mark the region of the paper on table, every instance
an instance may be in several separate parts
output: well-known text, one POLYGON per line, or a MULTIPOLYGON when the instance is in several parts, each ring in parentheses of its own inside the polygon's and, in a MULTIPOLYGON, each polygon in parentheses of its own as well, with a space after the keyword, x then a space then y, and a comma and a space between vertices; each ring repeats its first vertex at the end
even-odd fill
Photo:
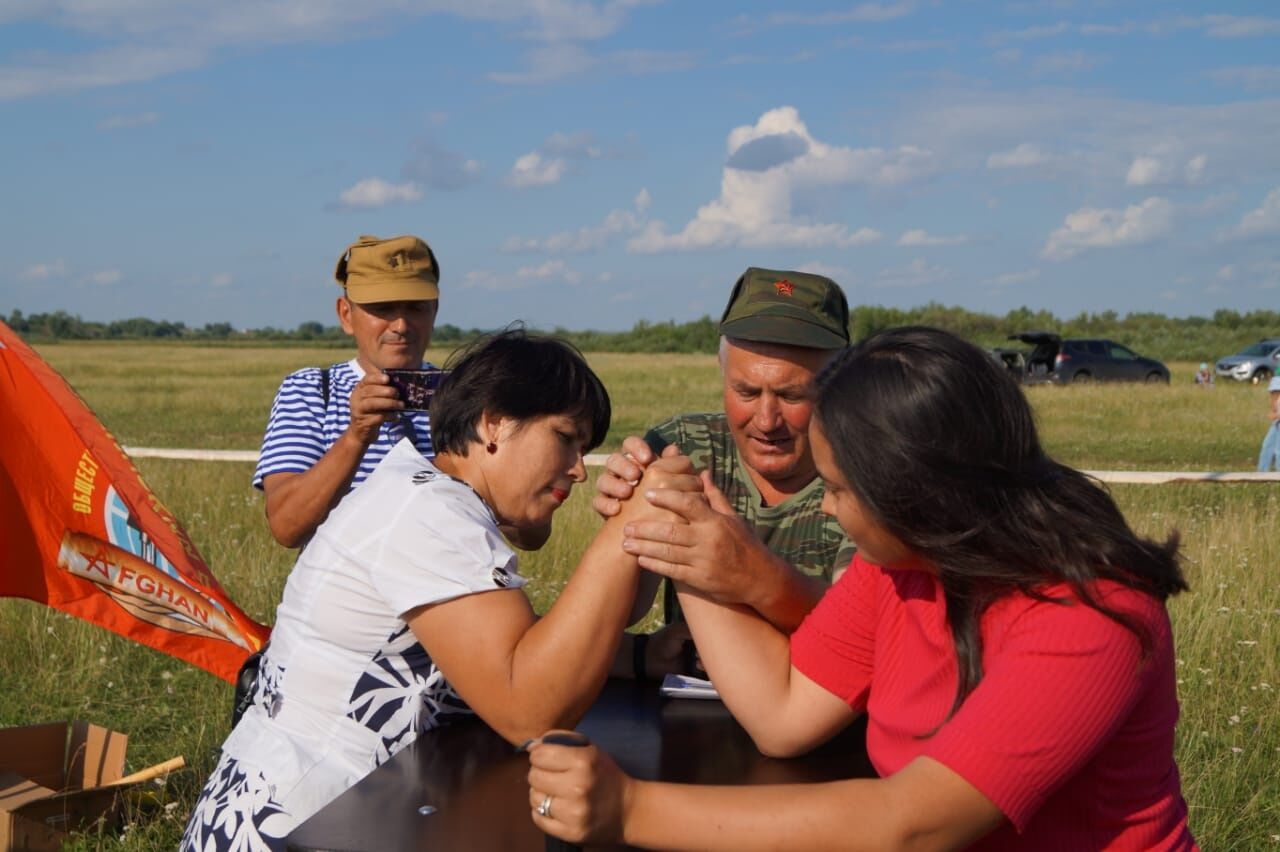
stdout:
POLYGON ((702 699, 719 699, 719 694, 710 681, 705 679, 677 674, 667 674, 664 679, 660 690, 662 694, 670 697, 702 699))

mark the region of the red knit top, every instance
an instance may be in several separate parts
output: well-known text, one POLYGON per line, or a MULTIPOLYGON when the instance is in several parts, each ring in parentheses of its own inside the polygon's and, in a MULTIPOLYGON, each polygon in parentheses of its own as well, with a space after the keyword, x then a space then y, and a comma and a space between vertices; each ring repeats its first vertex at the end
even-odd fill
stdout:
POLYGON ((857 710, 868 712, 867 751, 881 776, 891 775, 921 754, 946 765, 989 798, 1009 821, 972 848, 987 850, 1195 850, 1172 748, 1178 713, 1171 628, 1162 602, 1116 583, 1100 581, 1093 588, 1104 604, 1131 617, 1151 635, 1151 648, 1145 656, 1138 636, 1092 608, 1078 603, 1066 585, 1046 587, 1046 595, 1072 599, 1065 605, 1012 594, 992 605, 980 621, 984 678, 949 720, 959 673, 941 583, 929 572, 880 568, 857 557, 790 640, 793 666, 857 710))

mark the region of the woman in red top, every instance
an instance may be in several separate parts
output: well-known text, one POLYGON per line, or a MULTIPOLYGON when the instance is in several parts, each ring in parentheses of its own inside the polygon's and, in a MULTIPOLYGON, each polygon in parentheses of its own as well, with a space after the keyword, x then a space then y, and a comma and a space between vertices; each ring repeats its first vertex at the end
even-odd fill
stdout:
MULTIPOLYGON (((1177 709, 1172 637, 1164 600, 1187 587, 1177 564, 1177 537, 1160 544, 1135 535, 1107 493, 1086 477, 1047 458, 1039 443, 1030 409, 1017 384, 980 349, 935 328, 905 328, 884 332, 846 351, 817 379, 811 438, 816 465, 826 485, 825 505, 860 548, 850 568, 791 637, 746 608, 718 603, 679 583, 677 589, 704 664, 727 705, 766 755, 786 756, 805 753, 867 712, 867 749, 881 777, 815 785, 717 787, 650 783, 628 778, 599 750, 537 744, 531 753, 530 802, 538 827, 563 838, 661 848, 1195 850, 1172 750, 1177 709)), ((704 496, 652 491, 648 498, 693 522, 726 506, 710 488, 704 496)), ((673 542, 662 552, 646 551, 645 567, 678 575, 681 536, 670 526, 632 536, 673 542)))

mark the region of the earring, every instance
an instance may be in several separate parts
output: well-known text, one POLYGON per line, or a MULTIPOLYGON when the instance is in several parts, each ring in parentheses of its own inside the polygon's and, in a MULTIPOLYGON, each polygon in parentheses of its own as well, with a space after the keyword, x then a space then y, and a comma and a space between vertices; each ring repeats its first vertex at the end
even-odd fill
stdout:
POLYGON ((490 454, 496 454, 498 447, 497 443, 493 441, 489 441, 486 446, 486 451, 490 454))

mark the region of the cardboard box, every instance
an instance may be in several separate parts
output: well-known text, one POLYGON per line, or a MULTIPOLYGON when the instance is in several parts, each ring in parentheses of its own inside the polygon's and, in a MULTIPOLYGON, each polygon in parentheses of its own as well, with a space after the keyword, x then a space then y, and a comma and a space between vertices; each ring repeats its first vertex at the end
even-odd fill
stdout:
POLYGON ((0 730, 0 850, 59 850, 70 832, 88 829, 100 820, 116 821, 119 794, 133 785, 113 785, 123 774, 128 735, 84 722, 61 722, 0 730))

